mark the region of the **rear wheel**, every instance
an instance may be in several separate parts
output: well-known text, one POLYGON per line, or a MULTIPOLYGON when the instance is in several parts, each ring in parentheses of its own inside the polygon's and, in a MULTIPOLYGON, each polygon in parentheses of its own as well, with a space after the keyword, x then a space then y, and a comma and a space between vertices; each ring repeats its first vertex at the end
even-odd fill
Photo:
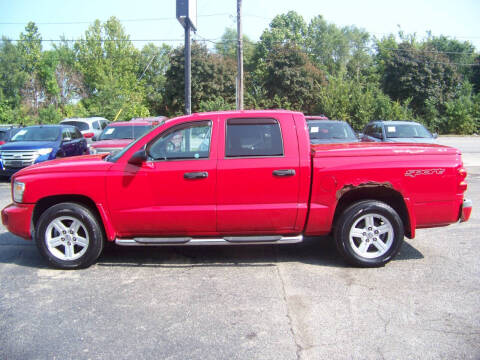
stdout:
POLYGON ((42 214, 37 224, 35 233, 36 243, 40 252, 52 266, 64 269, 69 269, 84 268, 89 266, 97 260, 103 248, 104 239, 103 232, 97 219, 93 213, 87 208, 82 205, 75 203, 60 203, 49 208, 42 214))
POLYGON ((337 221, 334 234, 338 250, 345 258, 350 263, 356 266, 367 267, 375 267, 382 266, 394 258, 400 249, 403 242, 404 234, 404 228, 402 220, 396 211, 388 205, 382 202, 370 200, 366 200, 353 204, 344 211, 337 221))

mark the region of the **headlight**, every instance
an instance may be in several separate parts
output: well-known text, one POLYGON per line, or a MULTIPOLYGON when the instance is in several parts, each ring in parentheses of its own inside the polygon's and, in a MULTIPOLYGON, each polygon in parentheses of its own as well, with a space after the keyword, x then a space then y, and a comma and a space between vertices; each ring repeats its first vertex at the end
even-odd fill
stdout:
POLYGON ((38 149, 37 151, 39 155, 47 155, 51 153, 52 152, 52 148, 41 148, 43 149, 38 149))
POLYGON ((23 199, 23 195, 25 190, 25 183, 15 181, 13 185, 13 200, 18 203, 22 203, 23 199))

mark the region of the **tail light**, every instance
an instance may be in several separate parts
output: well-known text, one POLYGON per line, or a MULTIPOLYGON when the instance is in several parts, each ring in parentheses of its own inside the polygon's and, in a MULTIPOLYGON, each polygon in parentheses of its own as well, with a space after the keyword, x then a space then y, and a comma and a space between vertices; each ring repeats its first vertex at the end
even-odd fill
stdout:
POLYGON ((84 133, 83 136, 85 138, 91 138, 95 135, 94 134, 93 132, 87 132, 89 133, 84 133))
POLYGON ((466 191, 468 186, 465 180, 465 179, 467 175, 467 171, 462 167, 461 166, 458 170, 458 175, 459 181, 458 188, 460 192, 464 192, 466 191))

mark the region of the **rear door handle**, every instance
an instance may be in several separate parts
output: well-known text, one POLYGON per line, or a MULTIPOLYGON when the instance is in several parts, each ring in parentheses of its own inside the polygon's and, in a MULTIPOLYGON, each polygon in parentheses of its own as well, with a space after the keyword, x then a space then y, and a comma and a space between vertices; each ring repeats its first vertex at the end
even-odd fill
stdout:
POLYGON ((208 172, 186 172, 188 173, 184 173, 184 178, 187 179, 198 179, 207 178, 208 176, 208 172))
POLYGON ((287 176, 294 176, 295 174, 295 170, 291 169, 283 169, 279 170, 274 170, 273 173, 274 176, 284 177, 287 176))

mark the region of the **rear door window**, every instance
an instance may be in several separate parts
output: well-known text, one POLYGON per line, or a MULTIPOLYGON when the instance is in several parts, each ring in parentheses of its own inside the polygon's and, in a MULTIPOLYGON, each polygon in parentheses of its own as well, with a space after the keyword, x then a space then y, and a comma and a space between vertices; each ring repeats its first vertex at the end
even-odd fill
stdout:
POLYGON ((68 128, 63 128, 62 131, 62 140, 71 140, 72 138, 71 134, 70 133, 68 128))
POLYGON ((232 158, 235 157, 249 157, 284 156, 282 135, 278 121, 274 119, 265 118, 241 119, 227 119, 226 130, 226 157, 232 158))

